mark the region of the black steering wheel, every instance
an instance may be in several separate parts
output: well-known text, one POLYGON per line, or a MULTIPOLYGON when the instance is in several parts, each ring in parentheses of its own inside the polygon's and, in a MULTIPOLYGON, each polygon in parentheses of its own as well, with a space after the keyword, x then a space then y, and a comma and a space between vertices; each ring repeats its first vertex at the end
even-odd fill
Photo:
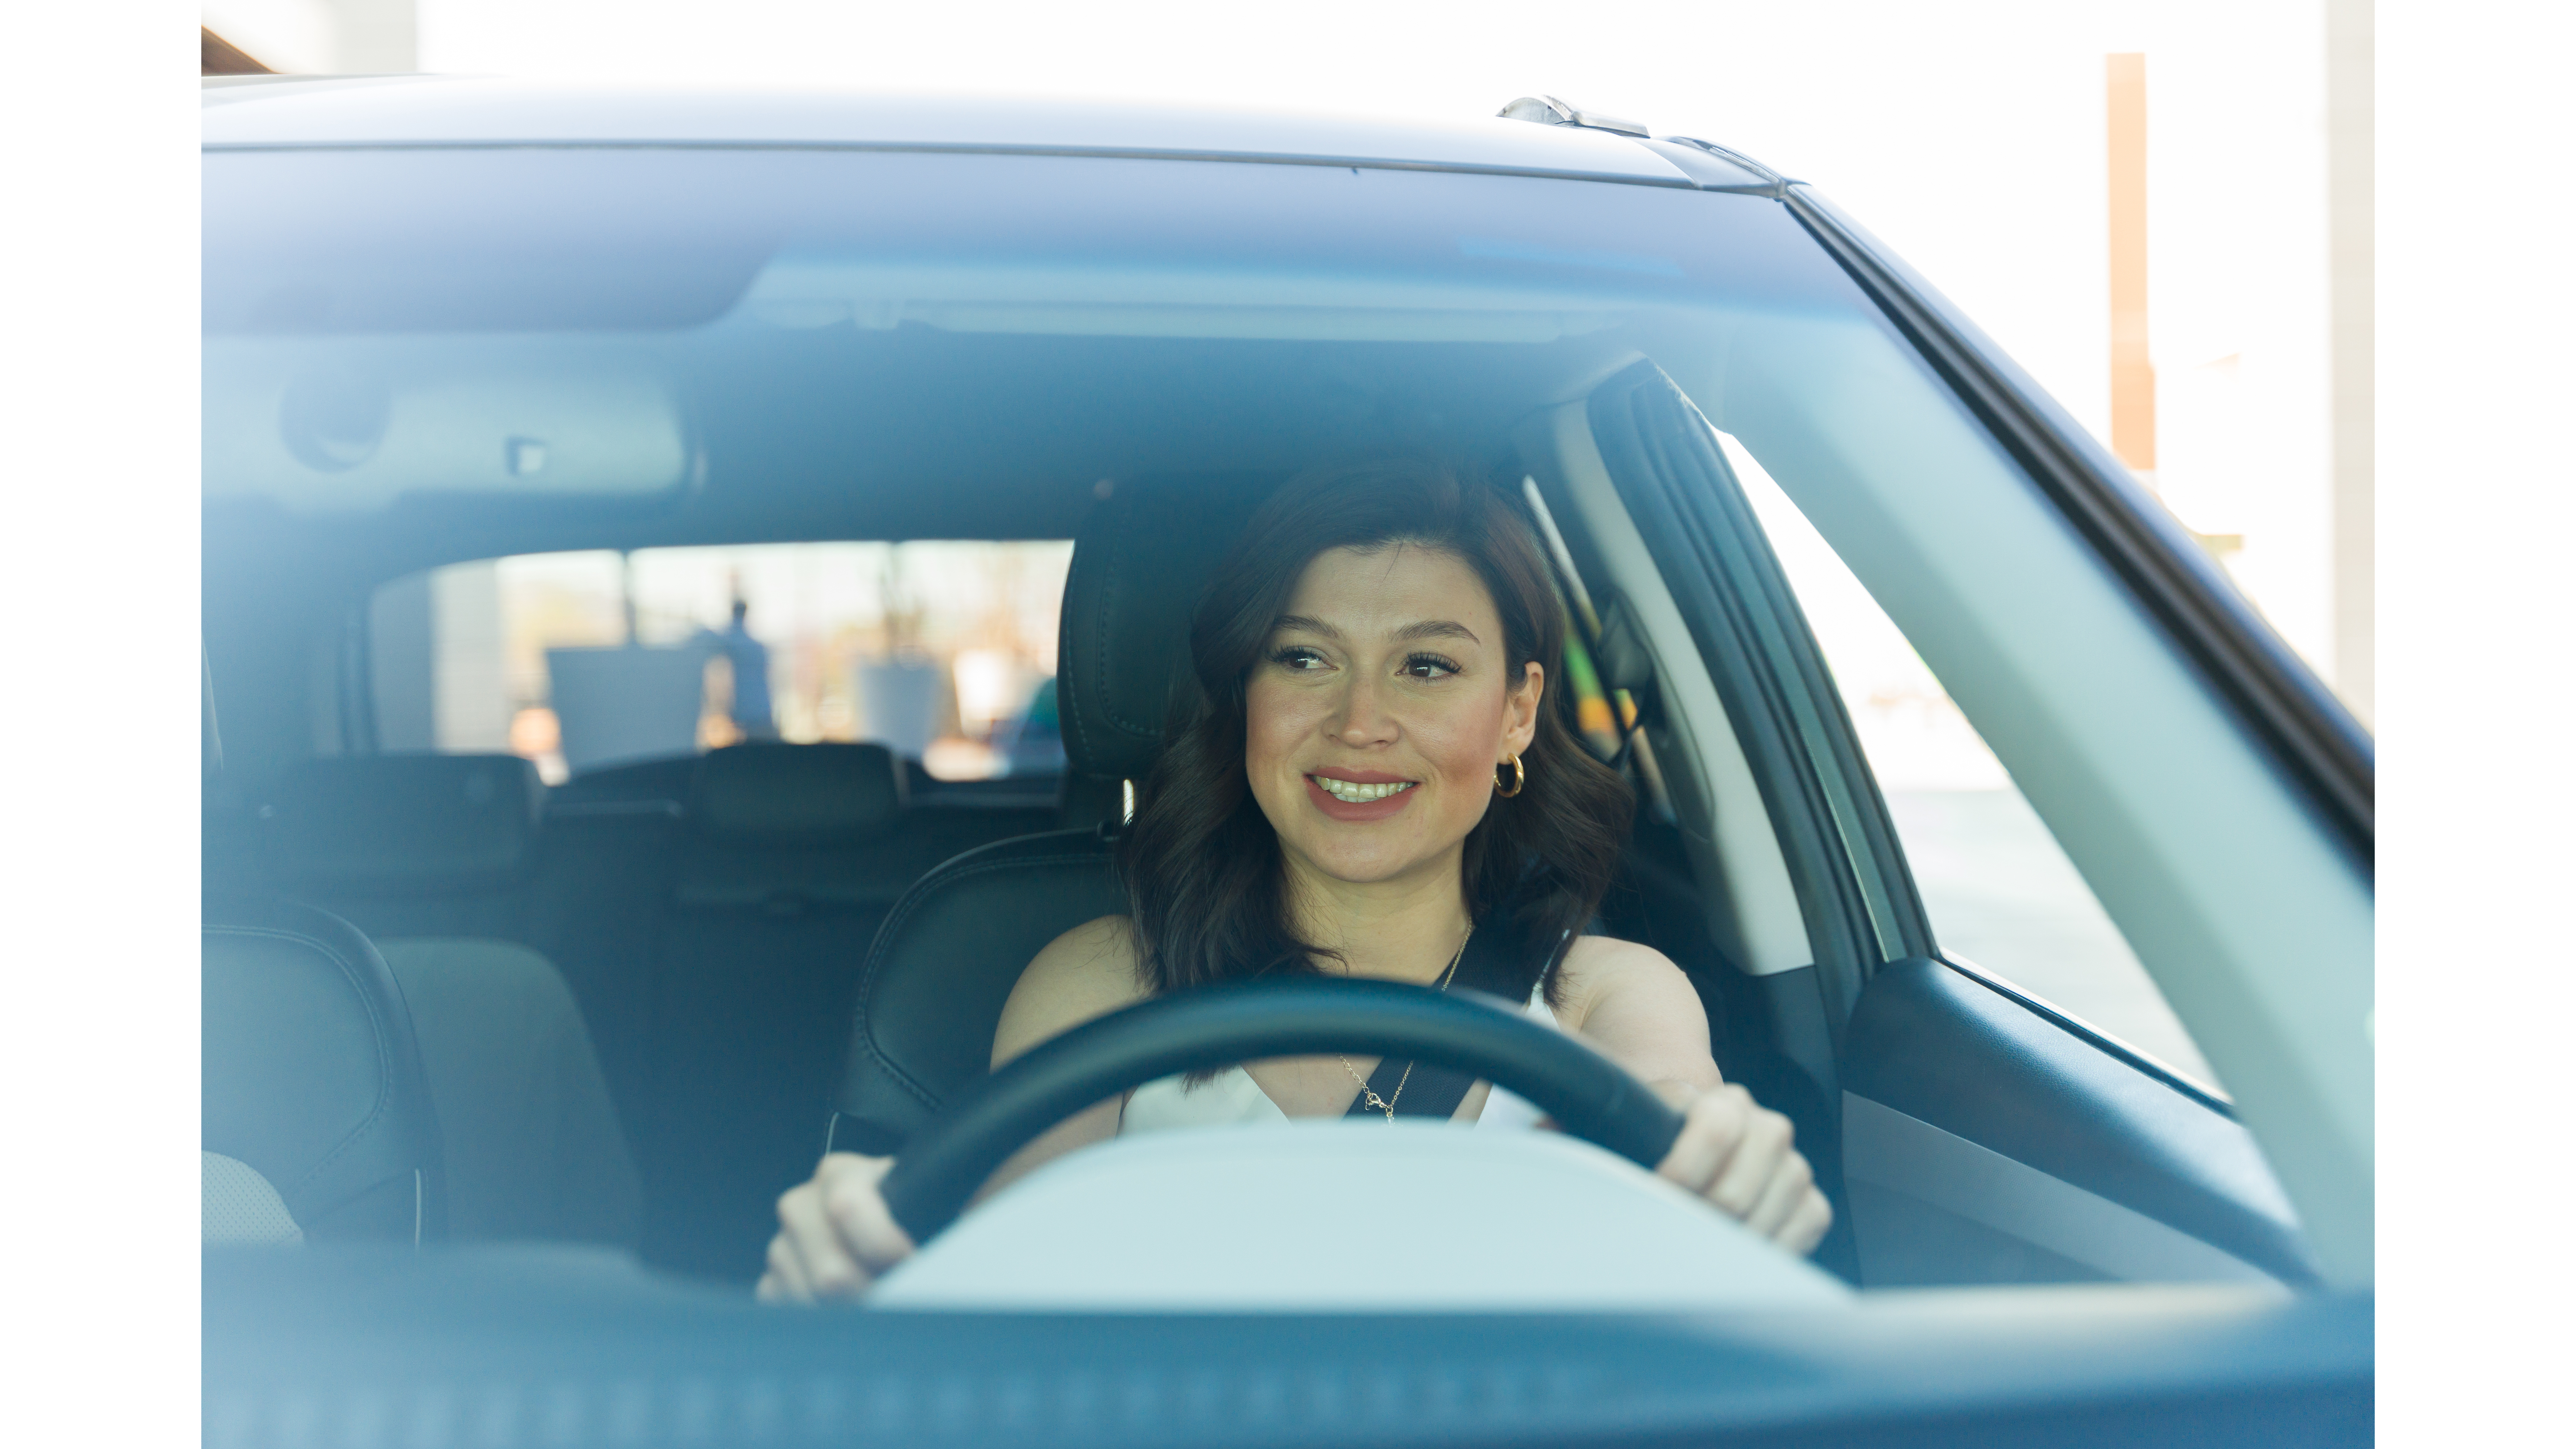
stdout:
POLYGON ((995 1169, 1019 1148, 1076 1111, 1156 1078, 1275 1057, 1350 1052, 1399 1057, 1472 1074, 1522 1095, 1570 1134, 1652 1170, 1682 1130, 1682 1118, 1622 1068, 1562 1032, 1550 1030, 1496 1000, 1391 982, 1296 978, 1208 987, 1146 1001, 1087 1023, 1032 1049, 957 1098, 908 1142, 880 1187, 892 1215, 919 1245, 946 1228, 995 1169))

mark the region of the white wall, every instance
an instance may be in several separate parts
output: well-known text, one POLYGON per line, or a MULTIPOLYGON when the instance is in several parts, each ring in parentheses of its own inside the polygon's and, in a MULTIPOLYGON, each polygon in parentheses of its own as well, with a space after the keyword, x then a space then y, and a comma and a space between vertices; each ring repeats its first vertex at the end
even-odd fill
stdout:
POLYGON ((419 70, 417 0, 210 0, 201 11, 204 25, 271 69, 301 73, 377 74, 419 70))
POLYGON ((512 708, 505 661, 500 588, 495 564, 487 561, 436 570, 431 576, 431 598, 435 644, 435 736, 437 748, 446 752, 499 752, 508 750, 512 708))

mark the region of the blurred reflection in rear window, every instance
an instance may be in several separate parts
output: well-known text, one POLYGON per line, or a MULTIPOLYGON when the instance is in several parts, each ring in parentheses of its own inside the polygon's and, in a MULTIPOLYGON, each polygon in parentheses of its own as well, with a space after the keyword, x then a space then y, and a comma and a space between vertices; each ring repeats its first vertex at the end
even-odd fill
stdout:
POLYGON ((378 590, 371 609, 370 649, 377 742, 382 750, 509 751, 533 759, 550 782, 609 765, 687 754, 744 739, 879 741, 944 780, 1059 775, 1064 762, 1053 702, 1057 618, 1072 546, 1066 541, 917 541, 808 543, 531 554, 452 565, 398 580, 378 590))

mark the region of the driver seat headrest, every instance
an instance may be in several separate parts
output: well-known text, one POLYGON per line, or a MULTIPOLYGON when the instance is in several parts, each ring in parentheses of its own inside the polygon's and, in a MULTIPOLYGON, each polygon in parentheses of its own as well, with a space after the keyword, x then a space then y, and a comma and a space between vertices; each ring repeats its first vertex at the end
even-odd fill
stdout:
POLYGON ((1120 484, 1086 519, 1077 537, 1063 600, 1059 639, 1058 700, 1069 770, 1104 780, 1139 779, 1148 772, 1159 750, 1172 686, 1189 665, 1190 621, 1211 575, 1268 489, 1253 480, 1227 478, 1120 484))

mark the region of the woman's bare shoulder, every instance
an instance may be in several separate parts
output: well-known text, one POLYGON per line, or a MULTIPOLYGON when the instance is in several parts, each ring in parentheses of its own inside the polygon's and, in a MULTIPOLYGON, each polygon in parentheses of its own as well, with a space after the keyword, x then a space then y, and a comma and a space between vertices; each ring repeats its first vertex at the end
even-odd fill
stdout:
POLYGON ((1559 967, 1559 1017, 1567 1027, 1595 1040, 1632 1071, 1648 1080, 1716 1081, 1716 1068, 1710 1059, 1708 1020, 1697 990, 1677 964, 1650 946, 1608 937, 1577 937, 1559 967))
POLYGON ((1143 999, 1149 992, 1139 972, 1139 950, 1129 918, 1121 915, 1100 917, 1066 931, 1047 944, 1023 972, 1006 1003, 996 1033, 992 1058, 995 1066, 1083 1022, 1143 999))
POLYGON ((1697 995, 1679 966, 1652 946, 1607 936, 1586 935, 1575 937, 1558 966, 1559 995, 1569 1006, 1596 1001, 1606 994, 1622 994, 1641 989, 1659 994, 1677 990, 1696 1002, 1697 995))
POLYGON ((1113 964, 1133 975, 1137 957, 1137 945, 1131 919, 1124 915, 1106 915, 1071 928, 1053 939, 1032 962, 1033 971, 1042 965, 1052 970, 1099 969, 1113 964))

